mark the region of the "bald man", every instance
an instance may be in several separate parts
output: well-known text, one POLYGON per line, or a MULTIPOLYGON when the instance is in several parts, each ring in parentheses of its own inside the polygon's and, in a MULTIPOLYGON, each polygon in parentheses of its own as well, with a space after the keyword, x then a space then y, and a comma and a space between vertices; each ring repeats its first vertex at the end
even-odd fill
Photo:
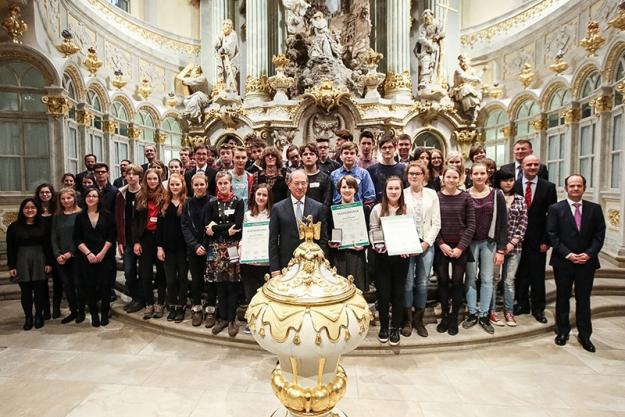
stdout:
POLYGON ((516 296, 517 304, 514 311, 515 315, 527 314, 531 313, 537 321, 544 324, 547 320, 544 314, 545 304, 545 279, 546 253, 549 248, 546 230, 546 220, 549 207, 557 201, 556 189, 554 184, 538 177, 541 165, 540 158, 532 154, 523 158, 523 178, 515 183, 515 193, 524 197, 528 210, 528 223, 524 240, 520 264, 516 276, 516 296))

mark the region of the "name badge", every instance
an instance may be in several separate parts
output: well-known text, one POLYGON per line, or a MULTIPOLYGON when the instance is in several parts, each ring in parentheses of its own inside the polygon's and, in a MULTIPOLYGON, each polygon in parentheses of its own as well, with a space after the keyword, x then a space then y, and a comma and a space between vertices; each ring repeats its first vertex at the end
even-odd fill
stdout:
POLYGON ((157 222, 158 218, 156 217, 150 217, 149 220, 150 222, 155 223, 157 222))
POLYGON ((309 184, 309 188, 319 188, 320 184, 319 182, 314 182, 309 184))
POLYGON ((224 214, 228 216, 231 215, 232 215, 236 212, 235 211, 234 209, 226 209, 225 211, 224 209, 224 214))

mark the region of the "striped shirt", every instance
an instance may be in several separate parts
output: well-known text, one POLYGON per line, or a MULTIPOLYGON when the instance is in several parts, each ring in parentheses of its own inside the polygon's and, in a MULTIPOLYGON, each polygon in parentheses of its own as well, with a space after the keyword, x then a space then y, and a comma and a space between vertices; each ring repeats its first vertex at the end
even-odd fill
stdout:
POLYGON ((454 248, 457 247, 462 250, 468 248, 474 236, 476 225, 473 199, 468 192, 460 192, 459 194, 451 196, 439 192, 438 195, 440 201, 441 221, 441 227, 437 241, 438 246, 444 243, 454 248))

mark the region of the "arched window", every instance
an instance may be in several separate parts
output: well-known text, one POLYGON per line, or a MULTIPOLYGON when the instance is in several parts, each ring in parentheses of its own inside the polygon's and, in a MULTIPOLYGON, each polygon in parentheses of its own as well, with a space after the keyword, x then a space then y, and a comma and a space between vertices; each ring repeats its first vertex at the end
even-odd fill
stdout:
POLYGON ((527 138, 531 132, 531 121, 534 120, 539 113, 539 107, 537 103, 533 100, 527 100, 521 104, 515 118, 516 126, 516 130, 517 140, 523 138, 527 138))
POLYGON ((592 187, 594 182, 593 178, 594 168, 595 144, 596 130, 597 128, 595 119, 591 117, 594 113, 594 109, 591 102, 598 94, 601 84, 601 77, 598 71, 595 70, 589 74, 583 84, 580 96, 581 116, 577 159, 579 160, 579 171, 587 180, 588 187, 592 187))
POLYGON ((442 139, 436 134, 432 132, 425 131, 418 134, 415 138, 413 142, 413 149, 419 148, 426 148, 430 149, 434 148, 438 149, 442 152, 445 152, 444 147, 442 139))
POLYGON ((66 96, 68 97, 70 104, 69 114, 66 123, 66 132, 64 144, 65 150, 65 171, 75 173, 79 172, 81 155, 80 148, 80 143, 76 119, 76 115, 77 95, 73 80, 69 74, 65 73, 62 81, 66 96))
POLYGON ((124 159, 129 159, 129 141, 128 134, 130 118, 126 108, 120 101, 113 101, 111 105, 111 115, 116 126, 115 132, 112 138, 113 140, 113 170, 117 178, 121 173, 119 166, 120 161, 124 159))
POLYGON ((495 160, 498 166, 500 166, 508 161, 508 156, 506 152, 507 144, 502 129, 505 127, 509 127, 509 118, 506 112, 501 109, 496 109, 488 113, 484 128, 485 140, 485 148, 487 157, 495 160))
POLYGON ((140 129, 141 133, 138 142, 135 158, 138 163, 142 164, 147 162, 144 155, 144 150, 146 145, 153 145, 154 143, 155 126, 156 126, 155 122, 152 116, 148 111, 141 109, 136 114, 134 122, 134 127, 140 129))
MULTIPOLYGON (((621 181, 621 173, 622 157, 624 140, 623 136, 625 132, 623 119, 625 111, 623 103, 623 94, 619 92, 615 88, 614 100, 611 119, 612 125, 612 134, 610 138, 610 188, 619 188, 621 181)), ((625 83, 625 53, 623 53, 619 59, 617 65, 615 81, 615 85, 619 83, 625 83)))
POLYGON ((87 134, 87 142, 88 152, 96 155, 98 161, 104 161, 104 148, 102 126, 102 104, 100 98, 96 92, 90 89, 87 94, 87 109, 93 116, 88 127, 87 134))
POLYGON ((182 131, 179 123, 174 117, 167 117, 162 121, 161 126, 160 133, 166 135, 162 148, 163 160, 166 164, 172 159, 177 157, 177 153, 181 146, 182 136, 182 131))
POLYGON ((48 129, 47 107, 41 100, 47 92, 45 88, 49 85, 41 71, 29 63, 17 61, 0 62, 0 191, 32 192, 38 184, 50 181, 50 141, 48 129))
POLYGON ((569 90, 565 88, 560 88, 554 92, 550 98, 546 109, 547 113, 547 155, 546 162, 550 176, 550 180, 559 186, 563 186, 565 176, 564 169, 566 147, 565 140, 566 130, 562 113, 567 105, 569 105, 571 100, 571 94, 569 90))

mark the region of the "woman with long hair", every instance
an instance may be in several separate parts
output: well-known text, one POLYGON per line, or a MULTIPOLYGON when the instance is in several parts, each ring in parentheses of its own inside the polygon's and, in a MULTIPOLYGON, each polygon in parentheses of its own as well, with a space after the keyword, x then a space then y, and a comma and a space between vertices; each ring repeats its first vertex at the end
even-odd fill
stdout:
MULTIPOLYGON (((376 288, 378 296, 378 308, 380 324, 380 330, 377 339, 382 343, 389 341, 391 346, 397 346, 400 342, 400 329, 404 304, 404 295, 405 283, 409 265, 409 257, 405 255, 388 256, 385 247, 379 248, 374 247, 376 274, 376 288), (389 333, 389 311, 391 304, 393 313, 389 333)), ((396 176, 391 176, 386 180, 385 189, 381 203, 376 204, 371 211, 370 222, 370 240, 374 242, 375 232, 383 230, 381 218, 388 216, 403 215, 408 214, 403 192, 403 180, 396 176)))
POLYGON ((212 258, 207 262, 205 279, 216 283, 219 305, 219 312, 218 319, 212 329, 212 334, 216 335, 227 327, 229 336, 234 337, 238 332, 238 328, 235 322, 239 295, 240 271, 239 263, 231 261, 230 254, 233 248, 237 249, 242 236, 242 227, 244 216, 244 202, 236 196, 232 189, 232 176, 226 171, 220 171, 215 175, 217 190, 217 198, 210 201, 206 208, 204 222, 206 229, 205 246, 212 249, 212 258))
MULTIPOLYGON (((330 248, 332 248, 331 253, 332 264, 336 267, 337 273, 345 277, 351 275, 357 288, 365 293, 366 277, 366 254, 365 247, 361 246, 356 246, 344 249, 339 249, 340 243, 329 243, 330 248)), ((358 182, 354 176, 346 175, 339 180, 337 184, 341 198, 340 204, 349 204, 355 201, 355 196, 358 191, 358 182)), ((369 207, 363 205, 362 208, 364 212, 365 224, 369 228, 370 211, 369 207)), ((332 231, 333 223, 330 216, 329 227, 332 231)))
POLYGON ((417 334, 422 337, 427 337, 428 333, 423 322, 423 318, 427 299, 427 282, 433 263, 435 242, 441 226, 439 199, 435 191, 424 186, 428 183, 429 171, 423 160, 410 162, 405 170, 409 185, 403 192, 408 212, 414 217, 423 252, 419 255, 410 257, 410 264, 406 281, 405 294, 406 300, 404 316, 404 323, 402 327, 402 335, 407 337, 411 335, 413 327, 417 330, 417 334), (413 315, 412 309, 413 305, 415 310, 413 315))
POLYGON ((467 264, 466 273, 466 297, 469 314, 462 324, 463 328, 467 329, 478 323, 488 334, 493 334, 494 330, 488 318, 493 291, 493 283, 494 269, 500 267, 504 260, 504 252, 507 241, 507 211, 503 194, 498 190, 489 186, 487 168, 485 162, 475 162, 471 168, 471 177, 473 185, 468 191, 473 201, 475 216, 475 232, 469 249, 474 261, 467 264), (480 303, 478 310, 478 292, 477 285, 478 267, 480 282, 479 295, 480 303))
POLYGON ((91 316, 91 323, 93 327, 106 326, 109 322, 108 315, 110 308, 111 284, 111 274, 115 267, 115 251, 113 247, 116 240, 115 217, 104 208, 104 202, 99 191, 95 187, 84 191, 86 208, 76 217, 74 229, 74 241, 79 252, 79 263, 82 273, 81 286, 86 296, 91 316))
POLYGON ((132 229, 133 251, 135 255, 139 257, 139 276, 142 283, 146 305, 144 311, 143 319, 147 320, 151 318, 161 318, 163 314, 163 306, 165 299, 166 282, 162 266, 157 258, 157 250, 156 233, 159 213, 162 207, 165 193, 161 181, 161 177, 156 169, 151 168, 146 171, 141 183, 141 188, 135 198, 135 211, 132 221, 132 229), (157 288, 157 299, 155 304, 153 288, 154 275, 153 270, 155 264, 157 264, 156 284, 157 288))
MULTIPOLYGON (((463 156, 457 151, 452 151, 447 155, 447 159, 445 161, 444 166, 453 166, 457 168, 461 174, 459 179, 458 188, 463 191, 468 188, 468 183, 469 179, 466 175, 465 165, 463 156)), ((445 186, 441 183, 441 189, 445 186)))
POLYGON ((186 187, 184 179, 179 173, 174 173, 170 176, 158 219, 156 239, 157 243, 157 258, 164 263, 169 309, 167 320, 179 323, 183 321, 187 299, 187 277, 188 267, 186 255, 186 244, 182 233, 181 218, 183 209, 186 199, 186 187))
POLYGON ((282 158, 279 151, 274 147, 266 147, 259 158, 258 165, 263 169, 254 173, 253 178, 252 193, 255 193, 256 188, 261 184, 266 184, 270 192, 270 201, 272 205, 286 198, 288 189, 286 181, 286 171, 283 167, 282 158))
POLYGON ((444 164, 444 156, 441 150, 434 148, 430 150, 430 164, 431 166, 430 179, 428 187, 433 189, 438 192, 441 188, 441 183, 442 171, 444 164))
POLYGON ((452 336, 458 334, 458 314, 463 301, 463 281, 466 265, 470 255, 469 247, 475 232, 475 215, 473 201, 470 195, 459 188, 463 169, 452 165, 447 165, 443 171, 443 187, 438 194, 441 213, 441 228, 437 240, 436 264, 437 268, 439 297, 442 311, 441 320, 436 329, 440 333, 447 333, 452 336), (451 300, 452 298, 451 313, 449 309, 449 289, 450 279, 452 289, 451 300), (448 275, 450 263, 452 267, 452 276, 448 275))
POLYGON ((51 271, 52 259, 48 226, 41 218, 39 208, 34 198, 27 198, 21 202, 16 220, 8 226, 6 237, 7 249, 7 260, 10 278, 19 284, 21 294, 20 296, 25 318, 23 330, 31 330, 34 324, 36 328, 41 328, 44 324, 44 313, 47 284, 47 274, 51 271), (33 303, 35 307, 35 314, 33 320, 33 303))
POLYGON ((57 271, 61 278, 70 310, 70 314, 62 319, 61 323, 65 324, 75 320, 77 324, 85 320, 85 304, 79 281, 79 272, 76 258, 77 250, 73 238, 75 223, 77 217, 81 210, 78 206, 76 196, 77 192, 72 188, 66 187, 59 190, 58 197, 59 202, 57 211, 52 220, 51 236, 52 248, 52 252, 57 264, 57 271))
MULTIPOLYGON (((241 264, 240 267, 245 297, 245 303, 247 306, 258 290, 264 284, 264 275, 270 273, 269 262, 264 263, 246 264, 241 264)), ((271 205, 269 197, 269 187, 265 184, 260 184, 257 188, 253 198, 250 202, 249 210, 245 212, 244 219, 244 223, 250 223, 268 221, 271 215, 271 205)), ((244 329, 244 333, 249 334, 249 327, 246 325, 244 329)), ((241 250, 241 244, 239 244, 239 250, 241 250)))
POLYGON ((491 323, 495 325, 504 325, 497 316, 496 307, 496 290, 498 282, 503 281, 504 305, 504 318, 505 324, 511 327, 517 326, 514 314, 515 282, 515 277, 521 257, 522 247, 528 220, 527 215, 527 207, 523 196, 514 193, 515 177, 513 172, 506 170, 500 170, 494 174, 494 185, 502 191, 505 201, 508 215, 507 242, 504 251, 504 259, 500 274, 495 272, 494 288, 489 317, 491 323))

